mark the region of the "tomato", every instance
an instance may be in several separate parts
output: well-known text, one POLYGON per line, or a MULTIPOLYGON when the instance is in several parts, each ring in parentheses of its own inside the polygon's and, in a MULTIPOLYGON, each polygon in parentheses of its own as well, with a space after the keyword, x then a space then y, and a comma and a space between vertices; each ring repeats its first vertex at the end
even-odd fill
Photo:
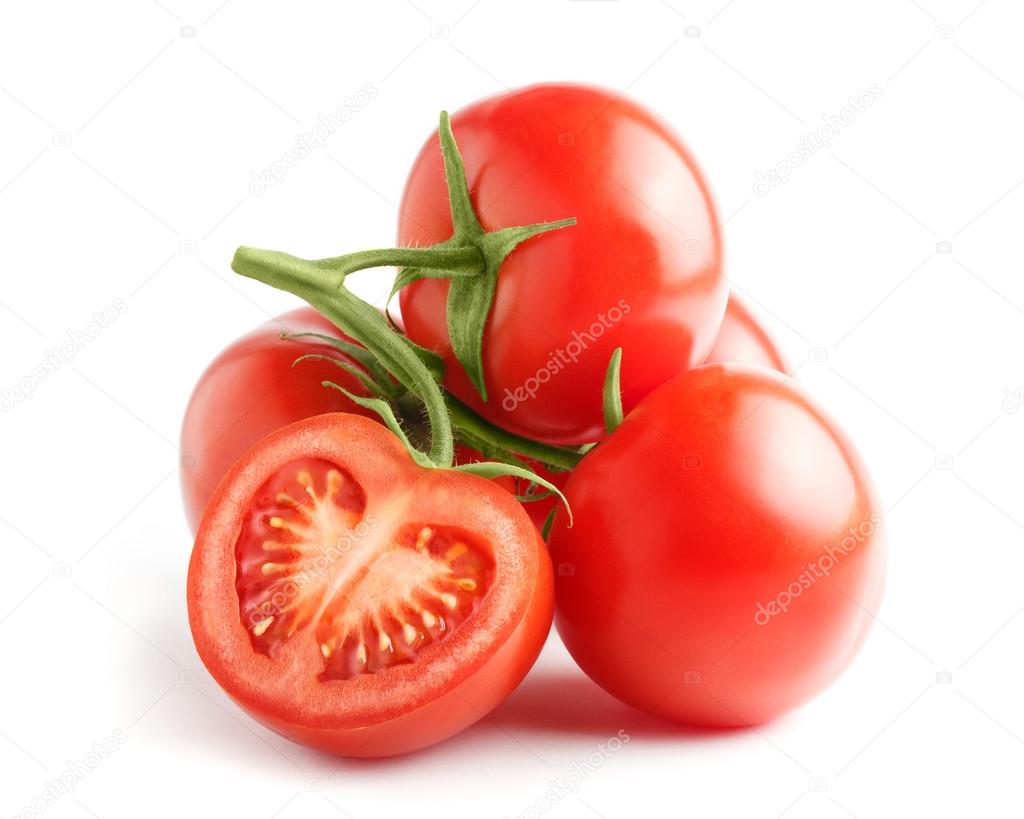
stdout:
POLYGON ((726 362, 750 363, 765 366, 783 373, 787 372, 786 364, 778 348, 767 331, 760 323, 743 301, 732 291, 729 298, 725 314, 714 345, 705 362, 706 364, 726 362))
MULTIPOLYGON (((708 188, 691 155, 667 126, 640 105, 604 90, 564 84, 535 86, 483 100, 455 114, 451 125, 465 164, 469 191, 482 226, 487 230, 575 216, 577 225, 538 236, 517 247, 502 265, 483 341, 483 372, 489 399, 484 404, 453 354, 446 323, 447 279, 423 279, 401 291, 401 308, 409 337, 443 355, 448 388, 490 421, 516 433, 551 443, 582 444, 602 437, 602 381, 613 349, 623 347, 622 390, 626 410, 667 379, 704 361, 714 341, 726 305, 727 287, 721 272, 721 232, 708 188)), ((424 246, 449 238, 452 228, 442 162, 436 134, 425 145, 412 168, 402 200, 398 237, 402 246, 424 246)))
POLYGON ((557 628, 572 656, 591 678, 626 703, 674 720, 709 726, 740 726, 763 722, 801 705, 826 687, 849 663, 865 637, 880 601, 884 576, 885 549, 879 503, 860 459, 838 426, 790 380, 764 367, 719 364, 702 367, 675 378, 647 397, 572 473, 566 489, 576 523, 568 529, 560 511, 548 541, 557 570, 557 628))
POLYGON ((283 339, 280 334, 311 332, 342 338, 336 326, 310 307, 302 307, 271 320, 227 346, 207 368, 195 386, 184 417, 180 446, 181 458, 180 479, 187 518, 193 533, 217 484, 241 454, 264 436, 294 421, 329 412, 350 412, 376 418, 375 414, 360 407, 337 390, 322 387, 322 381, 331 380, 358 394, 367 394, 359 380, 329 361, 307 360, 293 367, 294 361, 304 354, 326 354, 354 363, 325 342, 314 339, 283 339))
POLYGON ((383 756, 415 750, 443 740, 481 718, 511 692, 532 665, 551 627, 553 584, 550 560, 535 528, 512 495, 482 477, 417 466, 397 438, 382 425, 352 414, 325 414, 292 424, 264 438, 233 466, 209 503, 196 539, 188 575, 188 618, 200 657, 219 685, 255 719, 292 740, 327 752, 353 756, 383 756))

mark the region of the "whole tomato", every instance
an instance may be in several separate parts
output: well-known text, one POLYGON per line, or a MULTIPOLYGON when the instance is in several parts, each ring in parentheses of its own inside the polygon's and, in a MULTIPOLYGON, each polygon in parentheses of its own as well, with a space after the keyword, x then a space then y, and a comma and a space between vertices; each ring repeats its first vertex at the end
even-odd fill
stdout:
MULTIPOLYGON (((622 391, 626 410, 667 379, 703 362, 712 346, 727 302, 719 224, 707 185, 689 152, 663 122, 635 102, 599 89, 566 84, 532 86, 478 102, 454 114, 451 125, 464 161, 470 197, 484 230, 575 217, 576 226, 532 238, 515 249, 502 264, 483 342, 483 373, 490 400, 483 402, 453 354, 446 321, 447 279, 423 279, 408 286, 401 292, 401 308, 409 338, 443 355, 448 388, 490 421, 511 431, 550 443, 579 444, 597 440, 602 434, 602 382, 613 349, 623 347, 622 391)), ((402 201, 398 237, 401 246, 424 246, 447 239, 453 233, 443 167, 436 134, 429 139, 411 169, 402 201)))
POLYGON ((758 724, 798 707, 824 689, 851 661, 869 629, 883 589, 885 552, 880 505, 860 458, 838 426, 789 379, 764 367, 719 364, 701 367, 677 377, 651 394, 573 471, 566 488, 576 524, 570 529, 559 510, 549 542, 556 569, 557 628, 574 659, 593 680, 628 704, 675 720, 712 727, 758 724))
POLYGON ((705 362, 706 364, 728 362, 758 364, 784 373, 788 372, 783 356, 774 341, 749 308, 735 293, 731 291, 724 317, 715 342, 705 362))

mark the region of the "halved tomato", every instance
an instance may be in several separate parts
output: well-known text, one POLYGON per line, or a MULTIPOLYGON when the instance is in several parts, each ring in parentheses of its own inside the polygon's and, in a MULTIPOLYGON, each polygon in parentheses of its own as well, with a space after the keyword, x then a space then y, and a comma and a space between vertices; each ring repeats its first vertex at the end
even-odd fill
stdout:
POLYGON ((447 738, 484 716, 513 690, 534 662, 549 631, 553 606, 553 576, 546 549, 529 517, 511 494, 483 477, 417 466, 397 438, 386 427, 357 415, 332 413, 294 423, 260 441, 231 469, 212 498, 198 532, 188 575, 188 610, 193 637, 204 664, 229 695, 260 722, 290 739, 328 752, 352 756, 383 756, 415 750, 447 738))

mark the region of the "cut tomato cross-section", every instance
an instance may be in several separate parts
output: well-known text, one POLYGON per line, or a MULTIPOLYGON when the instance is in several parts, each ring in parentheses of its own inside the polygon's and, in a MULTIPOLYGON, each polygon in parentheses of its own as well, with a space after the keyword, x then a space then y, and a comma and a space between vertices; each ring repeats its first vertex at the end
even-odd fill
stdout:
POLYGON ((260 721, 292 739, 336 753, 374 757, 411 750, 443 739, 483 716, 511 691, 532 664, 548 632, 553 604, 550 561, 532 523, 511 494, 481 477, 416 466, 397 439, 382 426, 354 415, 330 414, 294 424, 263 440, 240 460, 216 492, 198 533, 189 575, 189 618, 200 657, 223 688, 260 721))
POLYGON ((261 488, 252 502, 235 549, 238 566, 236 579, 241 615, 255 649, 271 657, 276 647, 299 630, 312 625, 325 663, 322 679, 344 679, 414 661, 422 648, 447 638, 479 606, 493 579, 493 560, 472 534, 424 525, 405 525, 397 530, 381 534, 374 518, 365 518, 366 495, 350 476, 326 461, 305 459, 282 466, 261 488))

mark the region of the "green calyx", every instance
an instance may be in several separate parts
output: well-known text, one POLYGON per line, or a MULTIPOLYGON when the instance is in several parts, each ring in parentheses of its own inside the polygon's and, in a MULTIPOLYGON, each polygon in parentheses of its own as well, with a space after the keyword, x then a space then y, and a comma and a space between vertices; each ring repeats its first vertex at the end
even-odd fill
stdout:
POLYGON ((611 434, 622 423, 624 415, 621 398, 620 375, 622 348, 618 347, 613 351, 606 373, 603 390, 603 414, 606 433, 611 434))
POLYGON ((576 220, 571 218, 486 232, 480 223, 471 201, 463 163, 452 131, 448 112, 441 112, 439 134, 443 157, 453 230, 452 238, 432 247, 455 251, 474 251, 480 266, 470 274, 459 270, 427 269, 410 262, 397 276, 389 300, 400 290, 415 281, 425 278, 447 278, 451 280, 446 305, 447 325, 453 352, 484 401, 488 398, 483 372, 483 334, 493 301, 501 265, 509 254, 522 242, 547 232, 574 225, 576 220))

